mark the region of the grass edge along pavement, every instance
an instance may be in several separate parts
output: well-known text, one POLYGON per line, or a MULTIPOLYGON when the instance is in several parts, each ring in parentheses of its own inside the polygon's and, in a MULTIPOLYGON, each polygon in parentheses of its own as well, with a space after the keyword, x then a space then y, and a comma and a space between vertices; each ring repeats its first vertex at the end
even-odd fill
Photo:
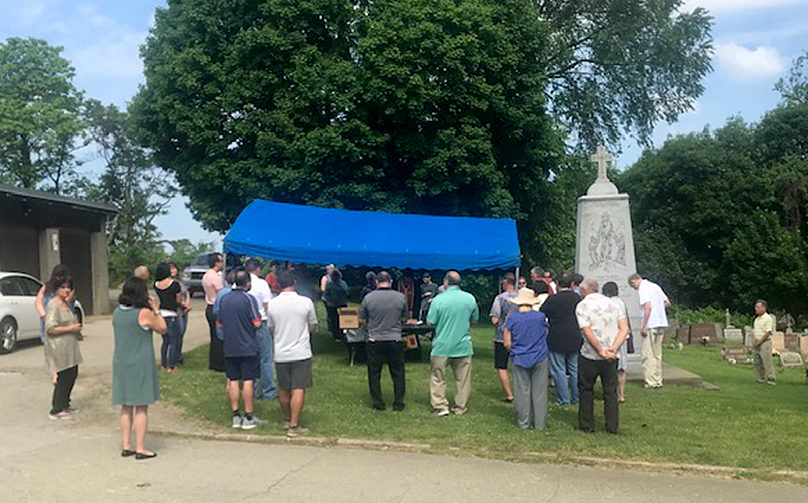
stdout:
MULTIPOLYGON (((616 437, 603 433, 602 405, 596 403, 597 434, 589 435, 576 431, 577 408, 549 405, 548 432, 524 431, 515 428, 512 406, 501 401, 502 395, 493 369, 492 326, 481 325, 472 329, 475 349, 472 392, 469 415, 437 418, 429 412, 427 380, 429 365, 425 360, 407 362, 407 409, 400 413, 389 410, 380 413, 370 408, 365 365, 348 366, 345 348, 323 333, 315 337, 314 385, 307 397, 302 423, 312 428, 311 437, 302 442, 318 445, 357 447, 478 456, 505 460, 586 464, 772 480, 787 480, 808 484, 808 437, 799 433, 808 414, 808 392, 800 369, 779 369, 777 388, 754 384, 751 366, 730 366, 721 361, 719 348, 687 347, 683 350, 665 352, 667 362, 698 373, 721 388, 718 392, 682 386, 668 386, 660 391, 644 390, 639 384, 629 383, 628 403, 621 406, 621 434, 616 437)), ((211 422, 211 431, 199 433, 206 438, 283 441, 277 402, 259 402, 255 413, 270 422, 248 434, 224 428, 229 422, 229 409, 223 389, 223 375, 207 371, 207 345, 186 353, 186 367, 177 374, 160 374, 163 399, 180 407, 189 416, 211 422)), ((385 371, 382 385, 388 401, 392 394, 391 384, 385 371)))

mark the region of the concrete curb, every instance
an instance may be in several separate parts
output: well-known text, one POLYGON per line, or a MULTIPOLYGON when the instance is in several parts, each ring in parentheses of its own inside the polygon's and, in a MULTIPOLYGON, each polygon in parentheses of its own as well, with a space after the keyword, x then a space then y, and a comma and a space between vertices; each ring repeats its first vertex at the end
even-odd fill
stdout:
MULTIPOLYGON (((513 462, 541 462, 545 463, 581 465, 607 469, 631 470, 655 473, 727 479, 747 478, 788 482, 803 485, 808 485, 808 472, 777 469, 735 467, 687 463, 642 461, 574 455, 561 452, 527 452, 521 455, 511 455, 489 451, 481 451, 463 447, 449 446, 440 453, 458 456, 466 456, 498 459, 513 462)), ((202 440, 246 442, 279 445, 299 445, 313 447, 349 448, 358 449, 434 454, 438 453, 431 444, 412 443, 338 437, 301 437, 290 439, 282 435, 264 435, 237 433, 185 433, 153 429, 150 433, 164 436, 202 440)))
POLYGON ((321 447, 345 447, 362 448, 372 450, 389 450, 405 452, 423 452, 432 448, 429 444, 408 443, 361 439, 320 437, 314 436, 303 436, 292 439, 288 438, 284 435, 263 435, 239 433, 200 433, 178 432, 162 430, 150 430, 150 434, 182 438, 217 441, 228 441, 273 444, 288 444, 321 447))

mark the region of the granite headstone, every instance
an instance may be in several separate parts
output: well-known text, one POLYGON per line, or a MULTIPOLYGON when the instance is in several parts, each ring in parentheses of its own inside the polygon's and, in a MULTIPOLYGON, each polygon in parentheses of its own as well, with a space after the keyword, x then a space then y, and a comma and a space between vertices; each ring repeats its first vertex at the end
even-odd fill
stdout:
POLYGON ((627 285, 628 276, 636 272, 636 263, 628 195, 619 193, 618 189, 608 178, 607 169, 613 158, 602 145, 589 159, 598 166, 597 179, 589 188, 586 195, 579 197, 578 202, 575 270, 586 278, 595 278, 601 286, 608 281, 614 281, 619 286, 619 295, 626 305, 634 339, 636 352, 628 357, 628 372, 639 371, 641 366, 641 348, 643 339, 640 335, 640 313, 637 292, 627 285))

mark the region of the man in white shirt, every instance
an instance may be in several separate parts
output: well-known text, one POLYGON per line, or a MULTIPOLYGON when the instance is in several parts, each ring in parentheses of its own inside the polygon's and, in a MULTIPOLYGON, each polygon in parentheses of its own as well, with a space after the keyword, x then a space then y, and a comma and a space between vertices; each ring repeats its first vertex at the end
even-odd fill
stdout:
POLYGON ((256 394, 258 399, 275 400, 278 396, 273 376, 274 372, 273 365, 273 343, 267 321, 267 305, 272 298, 271 290, 267 282, 259 276, 261 272, 261 265, 259 260, 253 258, 246 261, 245 267, 251 278, 251 287, 248 293, 256 299, 263 324, 256 331, 259 347, 261 378, 261 385, 256 394))
POLYGON ((664 331, 669 326, 665 309, 671 305, 667 296, 659 286, 635 273, 629 277, 628 282, 631 287, 638 291, 642 319, 641 332, 643 339, 642 353, 645 387, 651 389, 658 389, 663 386, 662 369, 662 347, 664 336, 664 331))
POLYGON ((576 306, 576 315, 580 329, 584 335, 584 341, 581 347, 578 364, 579 406, 578 420, 580 430, 590 433, 594 432, 594 384, 599 376, 603 389, 604 411, 607 432, 617 434, 619 429, 617 390, 617 361, 619 349, 628 335, 628 324, 626 312, 610 299, 598 292, 598 283, 593 279, 587 279, 581 282, 582 301, 576 306))
POLYGON ((300 426, 299 422, 304 402, 305 390, 312 386, 312 354, 310 341, 311 333, 317 333, 317 320, 314 305, 310 299, 296 293, 293 273, 289 271, 282 271, 277 275, 281 293, 270 301, 267 307, 267 319, 274 341, 274 360, 276 365, 279 400, 284 418, 284 425, 287 429, 287 437, 294 438, 308 431, 300 426))

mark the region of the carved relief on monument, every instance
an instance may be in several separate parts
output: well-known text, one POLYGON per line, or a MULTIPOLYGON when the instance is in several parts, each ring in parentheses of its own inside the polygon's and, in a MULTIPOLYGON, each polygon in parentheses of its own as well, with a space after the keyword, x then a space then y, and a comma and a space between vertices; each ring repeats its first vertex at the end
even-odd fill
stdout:
POLYGON ((618 264, 624 267, 626 266, 626 239, 622 230, 623 226, 623 222, 619 222, 615 225, 610 214, 605 212, 600 215, 599 223, 593 223, 593 228, 589 229, 588 244, 588 252, 591 270, 604 269, 611 269, 612 264, 618 264))

